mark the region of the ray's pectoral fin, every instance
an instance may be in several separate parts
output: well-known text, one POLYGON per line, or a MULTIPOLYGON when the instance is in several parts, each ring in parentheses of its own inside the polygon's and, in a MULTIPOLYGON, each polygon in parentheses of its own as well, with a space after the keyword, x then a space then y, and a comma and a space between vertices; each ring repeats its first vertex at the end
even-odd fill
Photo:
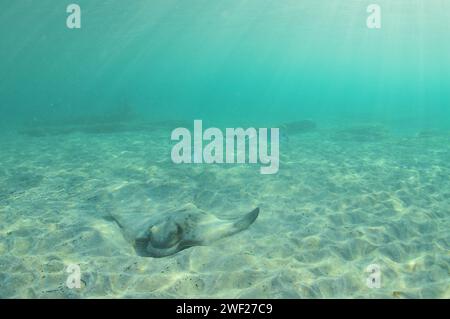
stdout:
POLYGON ((257 218, 259 214, 259 208, 257 208, 252 211, 239 218, 230 220, 221 220, 219 219, 214 223, 203 228, 202 236, 205 244, 210 244, 222 238, 231 236, 247 229, 257 218))
POLYGON ((227 237, 247 229, 257 218, 259 214, 259 208, 257 208, 240 218, 231 220, 222 220, 215 217, 201 215, 200 218, 194 219, 190 217, 187 219, 180 218, 170 218, 161 223, 156 224, 149 227, 135 239, 133 243, 136 252, 139 256, 146 257, 164 257, 172 255, 180 251, 193 246, 207 245, 221 238, 227 237))
POLYGON ((259 207, 252 211, 241 218, 234 222, 234 227, 235 227, 237 231, 235 232, 239 232, 248 228, 257 218, 259 214, 259 207))

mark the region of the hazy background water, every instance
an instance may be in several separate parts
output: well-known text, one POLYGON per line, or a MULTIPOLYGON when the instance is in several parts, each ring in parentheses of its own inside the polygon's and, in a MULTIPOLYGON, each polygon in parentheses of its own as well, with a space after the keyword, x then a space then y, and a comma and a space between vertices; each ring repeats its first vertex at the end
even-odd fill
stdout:
POLYGON ((269 120, 278 121, 307 118, 314 118, 317 122, 335 120, 344 122, 374 121, 409 128, 450 128, 450 0, 386 0, 368 1, 346 0, 230 0, 226 1, 186 0, 76 0, 82 10, 82 29, 69 31, 66 27, 68 1, 42 0, 3 0, 0 12, 0 105, 1 111, 0 126, 4 128, 32 121, 61 121, 73 117, 109 112, 123 106, 131 106, 144 119, 199 118, 216 123, 245 121, 251 123, 269 120), (366 26, 366 8, 372 1, 382 6, 382 30, 369 30, 366 26))

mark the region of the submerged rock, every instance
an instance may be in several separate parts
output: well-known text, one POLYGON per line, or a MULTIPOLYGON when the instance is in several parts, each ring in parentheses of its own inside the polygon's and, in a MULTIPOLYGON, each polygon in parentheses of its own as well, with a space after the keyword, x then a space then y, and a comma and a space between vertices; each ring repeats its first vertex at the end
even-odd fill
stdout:
POLYGON ((416 136, 418 138, 427 138, 440 137, 445 136, 444 132, 442 131, 430 129, 426 129, 419 131, 416 136))
POLYGON ((389 132, 384 126, 373 124, 367 125, 359 125, 339 130, 333 135, 336 140, 344 141, 365 142, 374 142, 383 140, 389 136, 389 132))
POLYGON ((310 132, 316 130, 317 126, 315 122, 311 120, 301 120, 299 121, 295 121, 286 123, 279 126, 280 130, 284 131, 289 134, 298 134, 310 132))

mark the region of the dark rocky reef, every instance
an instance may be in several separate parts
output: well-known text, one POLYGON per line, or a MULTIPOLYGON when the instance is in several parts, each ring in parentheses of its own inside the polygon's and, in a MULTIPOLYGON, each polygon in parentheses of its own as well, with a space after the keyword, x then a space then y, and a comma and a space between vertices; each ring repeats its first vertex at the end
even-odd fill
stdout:
POLYGON ((140 131, 152 131, 162 129, 173 129, 181 126, 186 127, 193 124, 180 121, 174 121, 170 120, 160 121, 153 121, 150 119, 142 119, 132 107, 126 104, 101 113, 97 113, 86 115, 69 117, 51 121, 34 121, 31 123, 27 123, 19 131, 19 133, 25 135, 33 137, 39 137, 65 135, 74 133, 97 134, 107 134, 140 131))

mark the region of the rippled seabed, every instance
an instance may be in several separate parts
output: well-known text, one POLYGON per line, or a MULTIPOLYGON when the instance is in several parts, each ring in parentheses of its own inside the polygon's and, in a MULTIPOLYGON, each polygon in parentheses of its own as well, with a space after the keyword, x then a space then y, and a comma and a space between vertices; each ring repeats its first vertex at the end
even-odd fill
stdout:
POLYGON ((281 143, 282 154, 279 174, 262 177, 257 166, 196 165, 174 166, 167 155, 171 149, 167 128, 155 124, 152 129, 100 134, 77 133, 43 136, 14 135, 1 141, 0 200, 0 293, 1 297, 265 297, 285 298, 352 297, 414 298, 419 297, 450 298, 450 234, 449 133, 421 134, 412 136, 380 135, 373 126, 346 129, 324 128, 303 134, 292 134, 281 143), (248 211, 259 204, 261 208, 260 217, 248 230, 208 246, 190 248, 166 258, 145 258, 137 256, 115 223, 105 217, 109 212, 136 211, 146 215, 177 207, 189 202, 220 217, 248 211), (72 263, 81 264, 82 286, 79 290, 66 288, 66 266, 72 263), (377 263, 383 272, 381 289, 369 289, 366 284, 366 266, 377 263))

